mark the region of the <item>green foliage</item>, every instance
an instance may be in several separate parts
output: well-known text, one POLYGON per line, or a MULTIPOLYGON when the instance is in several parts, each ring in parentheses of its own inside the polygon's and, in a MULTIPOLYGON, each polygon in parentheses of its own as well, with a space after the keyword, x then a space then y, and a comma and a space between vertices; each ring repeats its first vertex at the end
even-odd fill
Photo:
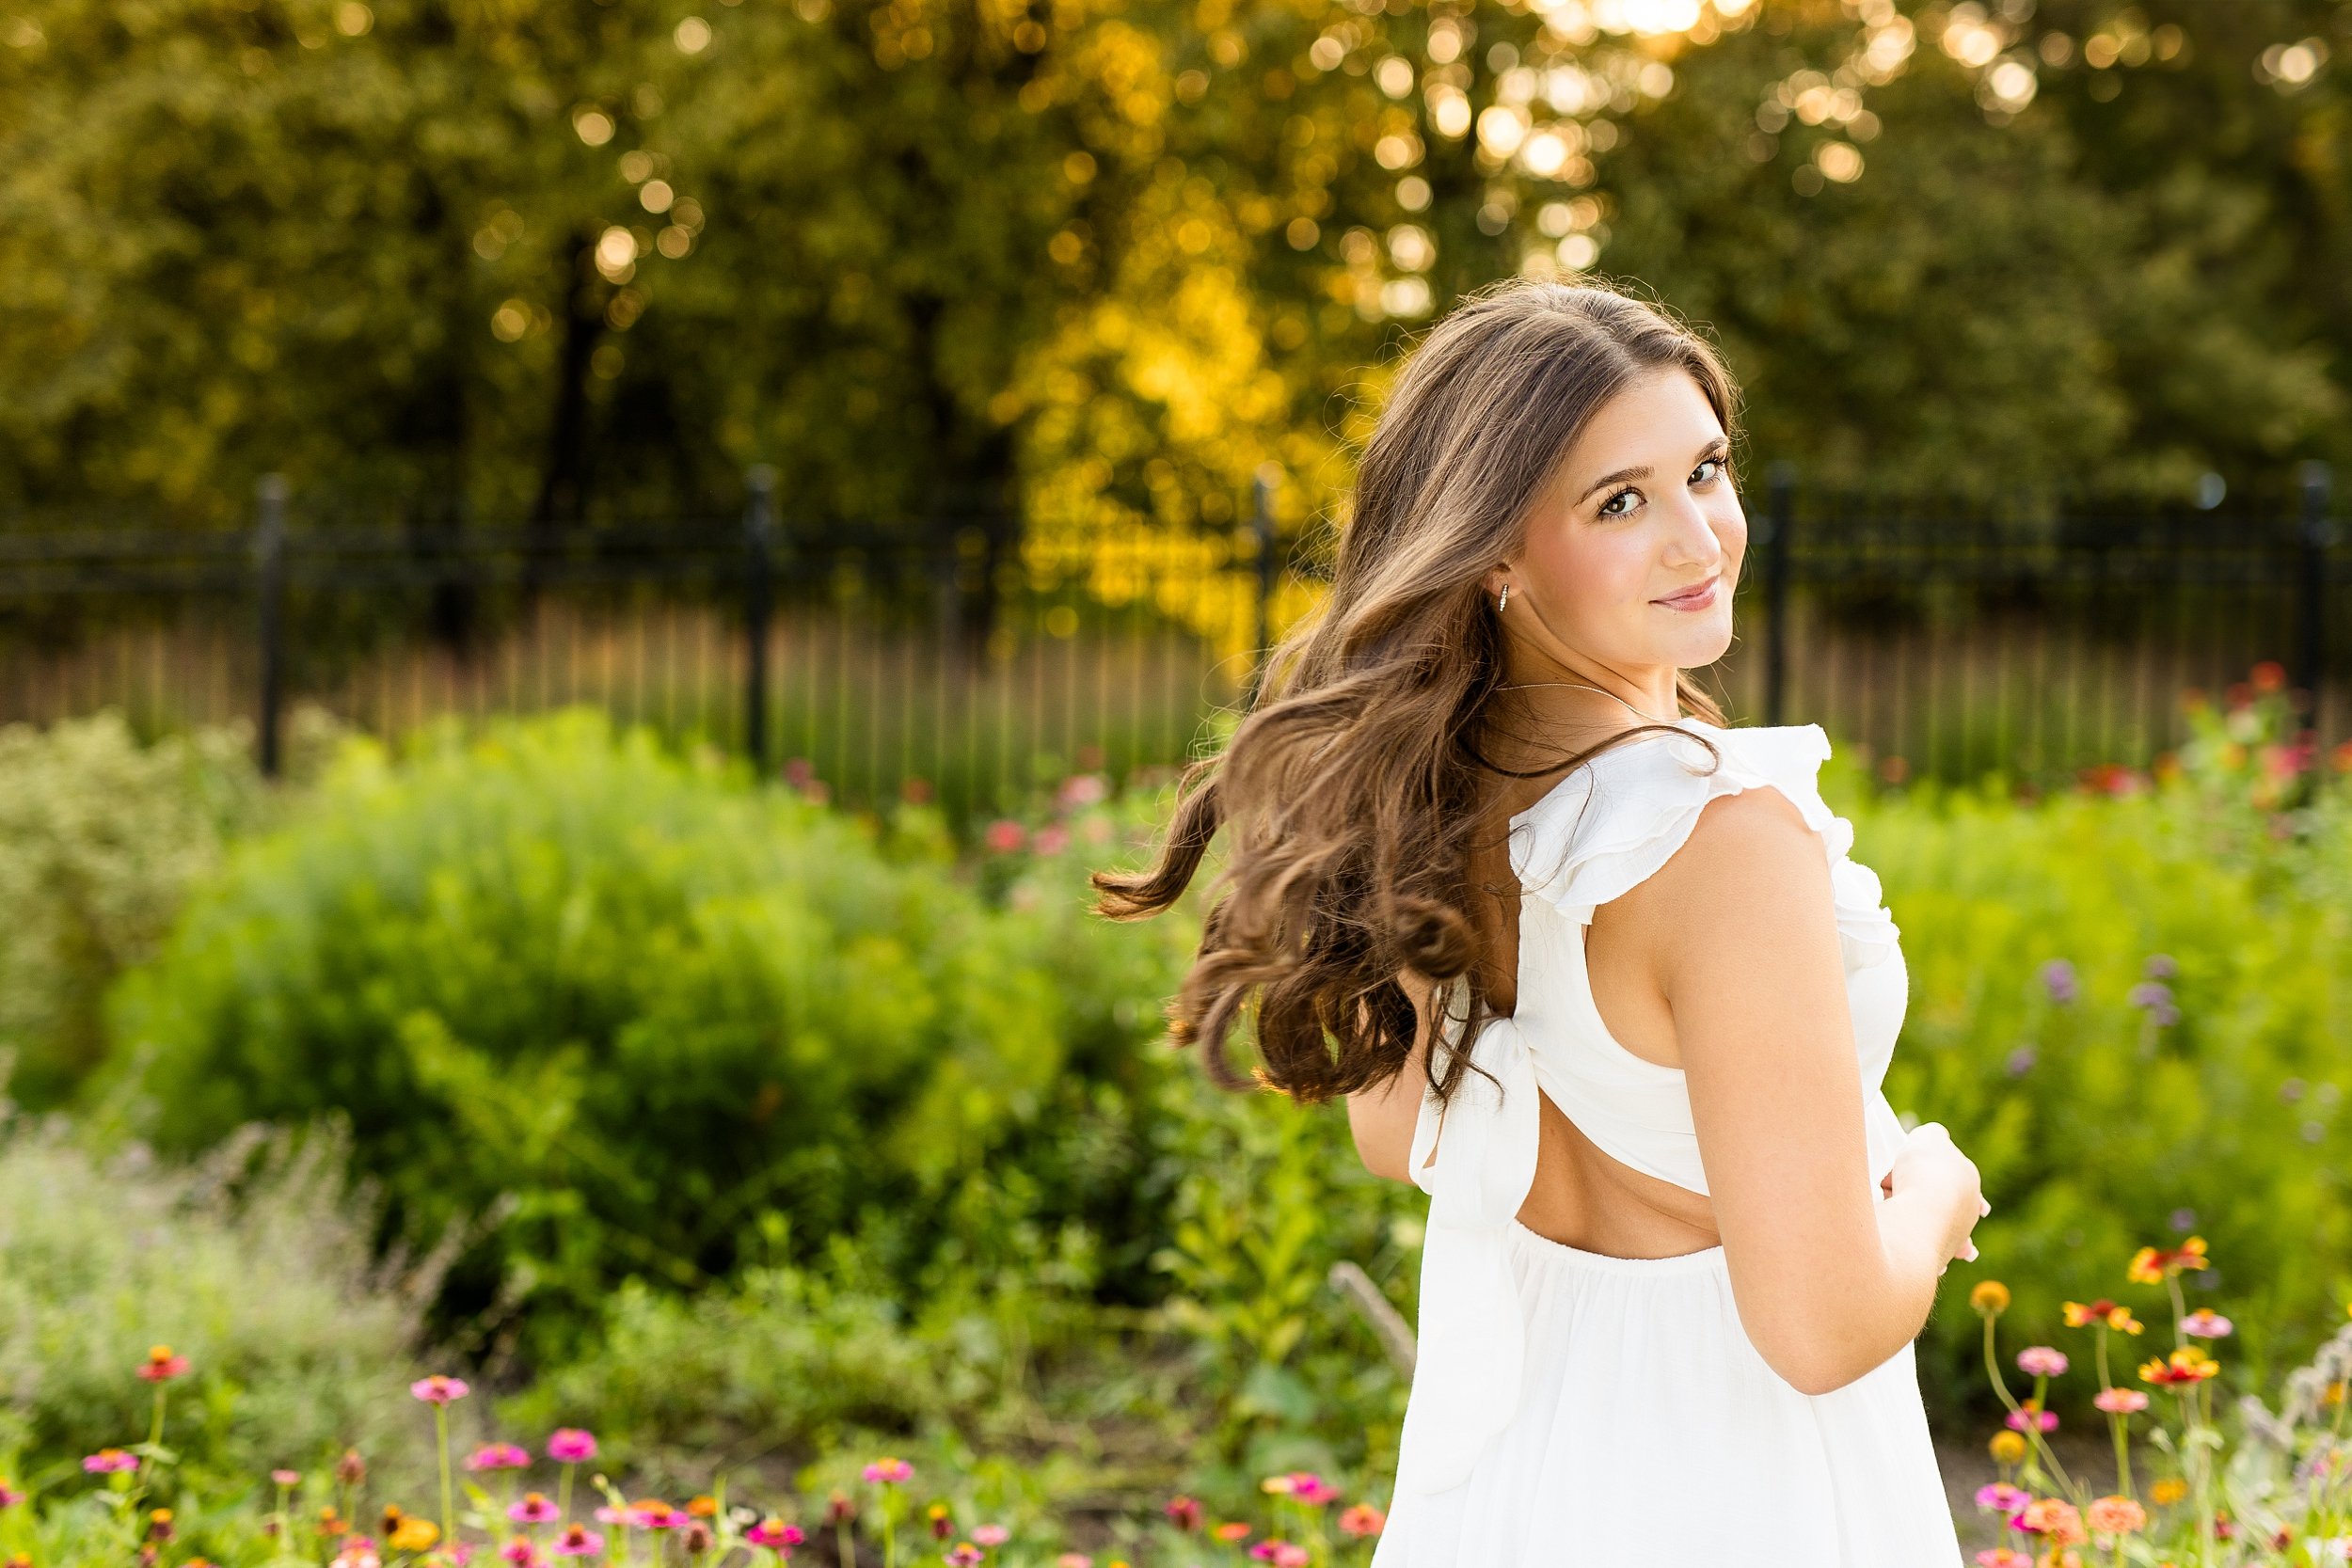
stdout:
POLYGON ((40 730, 23 724, 0 728, 0 909, 8 912, 0 926, 0 1088, 36 1109, 59 1102, 97 1063, 105 1048, 101 999, 118 972, 148 957, 162 938, 188 889, 215 869, 228 835, 258 817, 262 800, 245 735, 213 729, 141 745, 119 715, 110 711, 40 730))
POLYGON ((1116 1085, 1129 1069, 1143 977, 1067 893, 991 908, 952 874, 933 830, 887 842, 874 825, 752 784, 715 758, 670 756, 643 733, 615 737, 600 716, 576 712, 493 728, 470 742, 429 739, 405 759, 354 742, 285 829, 242 844, 153 964, 128 978, 117 997, 118 1075, 167 1147, 198 1149, 248 1118, 297 1122, 329 1110, 350 1117, 358 1170, 383 1180, 392 1232, 425 1245, 461 1223, 484 1227, 444 1305, 511 1335, 507 1316, 528 1306, 542 1327, 590 1323, 605 1289, 632 1273, 668 1289, 697 1286, 748 1259, 865 1225, 906 1280, 937 1245, 987 1246, 997 1231, 960 1208, 965 1179, 987 1164, 1037 1164, 1026 1210, 1003 1224, 1053 1229, 1066 1204, 1118 1192, 1116 1135, 1103 1160, 1089 1155, 1090 1086, 1116 1085))
POLYGON ((454 7, 430 0, 161 0, 128 13, 94 0, 24 0, 0 43, 0 268, 20 281, 17 328, 0 346, 0 496, 21 502, 137 502, 215 522, 243 513, 254 475, 462 497, 485 516, 734 501, 743 463, 777 464, 784 495, 815 515, 926 516, 935 543, 954 537, 953 502, 1020 487, 1034 522, 1088 542, 1151 531, 1219 544, 1255 465, 1271 457, 1300 478, 1286 516, 1308 518, 1343 480, 1344 404, 1403 338, 1469 288, 1509 274, 1602 266, 1715 326, 1752 389, 1759 442, 1832 475, 2180 481, 2343 448, 2347 317, 2342 161, 2344 8, 2326 0, 2045 0, 2038 7, 1763 0, 1657 35, 1605 28, 1606 8, 1479 2, 1438 12, 1325 0, 1062 4, 1048 14, 948 0, 721 7, 694 18, 647 0, 454 7), (2281 75, 2279 51, 2310 40, 2312 69, 2281 75))
POLYGON ((1857 854, 1881 873, 1912 972, 1912 1006, 1887 1085, 1897 1109, 1946 1122, 1982 1171, 1993 1210, 1976 1234, 1982 1259, 1948 1275, 1932 1325, 1929 1373, 1956 1389, 1979 1333, 1966 1287, 1990 1275, 2012 1285, 2021 1332, 2054 1334, 2061 1301, 2119 1293, 2123 1263, 2141 1243, 2169 1244, 2191 1229, 2208 1238, 2218 1266, 2185 1280, 2193 1294, 2220 1291, 2243 1309, 2245 1354, 2259 1371, 2306 1354, 2352 1291, 2352 1229, 2344 1197, 2352 1138, 2338 1044, 2352 1022, 2352 907, 2330 889, 2345 856, 2344 787, 2323 791, 2306 842, 2267 827, 2275 815, 2233 793, 2251 770, 2207 768, 2120 797, 2074 792, 2020 808, 1988 788, 1856 805, 1857 854))
MULTIPOLYGON (((77 1479, 79 1455, 136 1443, 151 1431, 152 1391, 132 1374, 157 1342, 189 1358, 190 1372, 171 1383, 163 1444, 198 1473, 249 1478, 273 1465, 326 1464, 348 1442, 372 1451, 412 1418, 398 1394, 439 1259, 373 1256, 366 1195, 347 1189, 340 1174, 345 1148, 330 1132, 308 1138, 239 1134, 190 1165, 166 1165, 138 1147, 97 1157, 58 1120, 0 1116, 0 1457, 27 1449, 55 1458, 77 1479)), ((20 1485, 61 1480, 20 1469, 9 1473, 20 1485)))

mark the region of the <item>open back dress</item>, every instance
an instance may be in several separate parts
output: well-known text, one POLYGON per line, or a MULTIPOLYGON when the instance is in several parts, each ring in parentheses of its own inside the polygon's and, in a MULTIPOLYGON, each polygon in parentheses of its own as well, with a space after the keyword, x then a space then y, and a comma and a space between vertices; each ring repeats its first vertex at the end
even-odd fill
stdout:
MULTIPOLYGON (((1872 1199, 1906 1136, 1881 1086, 1907 1006, 1907 973, 1877 876, 1849 857, 1852 826, 1826 806, 1817 784, 1831 747, 1820 725, 1725 729, 1689 718, 1598 754, 1511 820, 1509 858, 1521 885, 1515 1015, 1487 1019, 1468 1049, 1495 1082, 1467 1071, 1443 1114, 1425 1097, 1411 1145, 1412 1176, 1430 1196, 1421 1281, 1418 1358, 1401 1437, 1394 1497, 1372 1568, 1956 1568, 1963 1557, 1920 1400, 1912 1343, 1851 1384, 1822 1395, 1803 1394, 1764 1362, 1739 1321, 1722 1246, 1653 1259, 1619 1258, 1564 1245, 1529 1230, 1516 1218, 1536 1172, 1540 1092, 1599 1148, 1624 1164, 1702 1195, 1708 1191, 1682 1071, 1631 1053, 1604 1026, 1588 984, 1583 938, 1594 911, 1653 874, 1687 841, 1709 800, 1759 785, 1779 788, 1819 833, 1828 859, 1861 1082, 1872 1199)), ((1456 984, 1434 1048, 1458 1051, 1463 990, 1456 984)))

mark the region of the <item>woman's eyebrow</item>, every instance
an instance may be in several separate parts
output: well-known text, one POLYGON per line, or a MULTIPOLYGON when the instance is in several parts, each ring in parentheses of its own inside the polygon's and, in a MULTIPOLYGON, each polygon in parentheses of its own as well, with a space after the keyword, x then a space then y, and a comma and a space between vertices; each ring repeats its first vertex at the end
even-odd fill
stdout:
MULTIPOLYGON (((1650 466, 1644 465, 1622 468, 1603 477, 1596 482, 1578 497, 1576 504, 1580 505, 1599 490, 1628 480, 1649 478, 1655 470, 1650 466)), ((1703 461, 1719 451, 1727 452, 1728 443, 1724 437, 1718 436, 1711 439, 1696 457, 1694 463, 1703 461)))

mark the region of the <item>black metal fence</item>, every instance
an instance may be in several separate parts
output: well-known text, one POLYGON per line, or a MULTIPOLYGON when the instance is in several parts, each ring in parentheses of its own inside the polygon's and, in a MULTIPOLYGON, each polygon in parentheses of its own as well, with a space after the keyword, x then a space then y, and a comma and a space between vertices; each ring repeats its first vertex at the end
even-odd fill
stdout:
MULTIPOLYGON (((1233 532, 1146 546, 1043 548, 993 514, 848 534, 779 514, 771 475, 753 471, 741 515, 567 530, 361 522, 264 481, 248 530, 195 533, 119 528, 0 533, 0 720, 47 721, 112 705, 147 730, 248 719, 263 768, 280 763, 283 716, 299 700, 389 734, 449 714, 474 717, 581 702, 729 749, 859 800, 920 783, 958 815, 994 807, 1065 772, 1177 763, 1189 752, 1210 710, 1246 701, 1258 650, 1318 586, 1273 527, 1263 483, 1252 520, 1233 532)), ((2182 739, 2182 693, 2221 691, 2265 659, 2283 665, 2320 739, 2341 740, 2352 717, 2346 681, 2352 568, 2332 522, 2328 473, 2307 464, 2280 492, 2207 506, 2116 497, 1912 497, 1810 490, 1784 465, 1751 504, 1754 552, 1738 597, 1740 642, 1709 676, 1736 719, 1820 722, 1844 743, 1866 747, 1882 776, 2063 778, 2090 764, 2143 765, 2182 739)))

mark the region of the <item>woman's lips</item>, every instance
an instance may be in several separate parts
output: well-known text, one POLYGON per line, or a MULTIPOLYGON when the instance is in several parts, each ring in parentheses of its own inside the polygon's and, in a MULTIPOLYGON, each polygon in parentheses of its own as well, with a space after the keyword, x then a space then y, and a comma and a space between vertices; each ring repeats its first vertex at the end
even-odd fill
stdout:
POLYGON ((1720 574, 1702 584, 1653 601, 1669 609, 1680 610, 1695 610, 1709 608, 1714 603, 1720 583, 1720 574))

